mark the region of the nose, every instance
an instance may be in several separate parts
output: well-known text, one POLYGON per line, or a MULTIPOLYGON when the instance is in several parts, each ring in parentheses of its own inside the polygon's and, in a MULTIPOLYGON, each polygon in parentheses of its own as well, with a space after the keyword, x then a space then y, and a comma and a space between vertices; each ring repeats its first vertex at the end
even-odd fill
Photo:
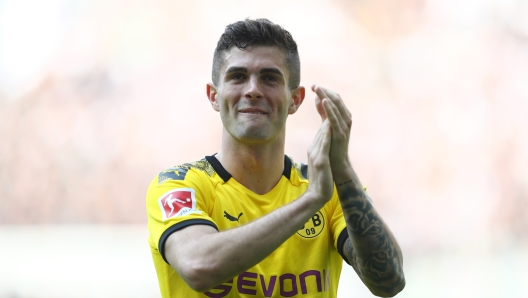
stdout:
POLYGON ((253 100, 262 98, 263 96, 261 89, 260 82, 258 78, 253 76, 248 80, 247 87, 247 88, 244 94, 244 96, 248 99, 253 99, 253 100))

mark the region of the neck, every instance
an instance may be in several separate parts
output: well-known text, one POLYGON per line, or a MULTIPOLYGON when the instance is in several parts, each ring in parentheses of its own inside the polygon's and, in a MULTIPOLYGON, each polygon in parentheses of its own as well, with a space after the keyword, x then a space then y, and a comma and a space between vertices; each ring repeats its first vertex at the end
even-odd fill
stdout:
POLYGON ((224 130, 221 150, 216 156, 225 169, 230 173, 233 178, 250 190, 258 194, 264 194, 270 191, 278 182, 281 178, 284 168, 284 132, 273 142, 262 144, 246 144, 236 141, 224 130))

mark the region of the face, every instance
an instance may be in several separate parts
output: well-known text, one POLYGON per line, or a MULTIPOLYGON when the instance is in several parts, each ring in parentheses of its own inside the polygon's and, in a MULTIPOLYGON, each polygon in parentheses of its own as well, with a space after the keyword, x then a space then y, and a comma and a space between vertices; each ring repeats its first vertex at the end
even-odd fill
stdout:
POLYGON ((299 87, 291 91, 288 85, 289 74, 285 62, 285 55, 278 47, 258 46, 241 50, 234 47, 225 54, 224 65, 220 70, 218 86, 208 84, 207 89, 208 97, 214 109, 220 113, 224 128, 232 138, 245 143, 260 143, 271 142, 279 138, 284 138, 286 120, 289 114, 295 113, 304 99, 304 87, 299 87))

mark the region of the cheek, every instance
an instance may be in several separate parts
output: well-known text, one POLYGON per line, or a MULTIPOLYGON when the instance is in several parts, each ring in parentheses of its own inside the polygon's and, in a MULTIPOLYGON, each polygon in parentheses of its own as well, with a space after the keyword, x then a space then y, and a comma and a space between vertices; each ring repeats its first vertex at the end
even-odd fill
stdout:
POLYGON ((290 115, 291 104, 292 106, 293 100, 291 99, 289 99, 284 102, 283 110, 284 109, 288 115, 289 113, 290 115))
POLYGON ((230 89, 225 90, 227 89, 222 90, 221 95, 222 96, 218 96, 219 107, 220 106, 227 107, 233 106, 238 102, 239 98, 241 98, 240 88, 228 88, 230 89))
POLYGON ((224 118, 228 115, 232 114, 234 110, 236 110, 232 101, 231 102, 227 100, 223 99, 225 100, 220 100, 218 103, 218 111, 221 115, 223 119, 224 118))

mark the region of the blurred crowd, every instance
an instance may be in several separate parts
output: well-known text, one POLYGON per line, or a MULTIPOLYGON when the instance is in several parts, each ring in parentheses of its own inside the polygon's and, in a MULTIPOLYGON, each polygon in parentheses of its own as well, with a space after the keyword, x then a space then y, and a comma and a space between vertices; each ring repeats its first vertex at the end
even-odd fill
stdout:
MULTIPOLYGON (((302 69, 301 83, 306 86, 317 83, 339 92, 352 112, 354 120, 350 151, 352 162, 380 211, 405 247, 419 251, 455 247, 462 243, 497 248, 515 245, 528 246, 528 89, 528 2, 521 0, 458 1, 420 0, 329 1, 324 4, 314 1, 274 1, 268 3, 233 1, 75 1, 57 0, 42 2, 0 0, 0 224, 146 223, 145 194, 148 185, 157 173, 171 166, 200 159, 218 151, 222 129, 218 114, 209 107, 205 94, 205 84, 210 81, 212 54, 218 37, 228 23, 247 17, 265 17, 287 28, 298 42, 302 69)), ((319 125, 311 93, 299 111, 288 120, 287 153, 297 161, 306 162, 306 151, 319 125)))

